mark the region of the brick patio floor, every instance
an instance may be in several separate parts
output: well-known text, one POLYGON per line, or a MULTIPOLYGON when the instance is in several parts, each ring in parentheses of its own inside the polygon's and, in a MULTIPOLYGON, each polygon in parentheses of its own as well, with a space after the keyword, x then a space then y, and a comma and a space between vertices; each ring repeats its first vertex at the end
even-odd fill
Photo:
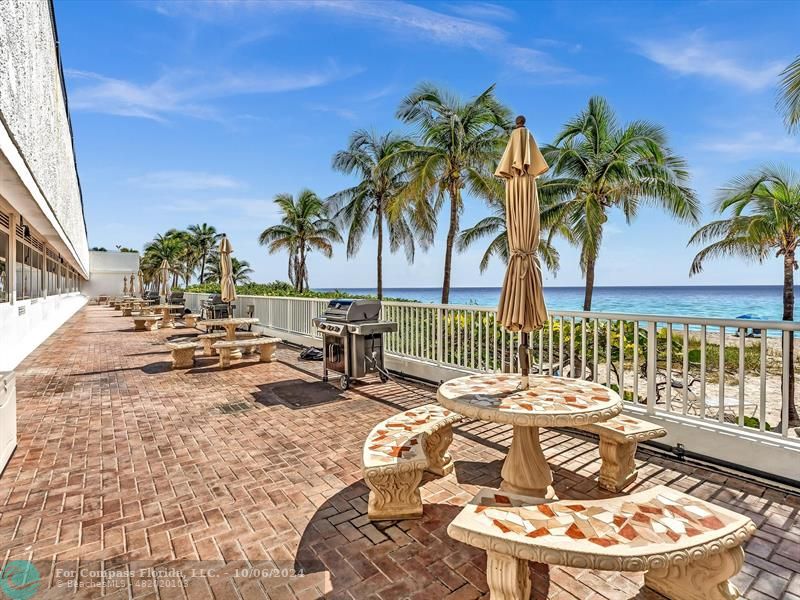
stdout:
MULTIPOLYGON (((107 307, 85 307, 22 363, 17 371, 19 447, 0 479, 0 561, 32 560, 43 577, 35 597, 175 598, 416 598, 477 598, 486 594, 484 553, 449 539, 446 525, 480 486, 498 486, 501 462, 510 441, 509 427, 469 421, 456 429, 451 451, 457 462, 453 475, 425 480, 422 492, 425 510, 423 520, 373 525, 365 518, 367 491, 359 473, 362 442, 374 424, 400 409, 433 401, 432 387, 364 384, 343 393, 318 381, 319 363, 301 363, 294 349, 279 348, 277 364, 262 364, 249 360, 220 372, 208 358, 192 370, 172 371, 163 344, 165 338, 197 333, 192 330, 133 332, 129 321, 107 307)), ((746 562, 735 582, 748 599, 800 599, 800 497, 639 450, 640 476, 636 489, 663 483, 751 516, 760 529, 746 547, 746 562)), ((660 598, 642 587, 642 575, 533 566, 535 599, 660 598)), ((596 442, 549 429, 541 435, 560 498, 602 497, 593 480, 599 468, 596 442)))

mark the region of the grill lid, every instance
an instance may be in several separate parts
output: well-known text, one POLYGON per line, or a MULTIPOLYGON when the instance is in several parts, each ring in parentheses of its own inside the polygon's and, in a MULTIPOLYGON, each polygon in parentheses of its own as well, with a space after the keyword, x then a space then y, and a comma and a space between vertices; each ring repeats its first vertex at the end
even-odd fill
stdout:
POLYGON ((330 301, 326 309, 323 314, 324 318, 334 321, 347 322, 358 322, 379 320, 381 308, 381 304, 379 300, 365 299, 335 299, 330 301))

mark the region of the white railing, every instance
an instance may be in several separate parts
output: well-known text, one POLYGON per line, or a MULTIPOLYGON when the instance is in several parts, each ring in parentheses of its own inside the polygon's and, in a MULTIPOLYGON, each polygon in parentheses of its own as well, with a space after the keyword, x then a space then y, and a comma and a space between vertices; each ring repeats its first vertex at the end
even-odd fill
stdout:
MULTIPOLYGON (((797 371, 800 360, 796 339, 800 324, 791 322, 701 318, 552 310, 546 327, 530 336, 532 371, 595 380, 619 391, 625 400, 626 411, 700 427, 774 445, 789 446, 800 451, 800 442, 785 425, 776 433, 776 424, 788 422, 790 400, 788 386, 790 369, 797 371)), ((507 332, 497 325, 495 308, 486 307, 392 302, 383 302, 383 319, 398 322, 398 331, 385 337, 387 355, 401 361, 405 372, 411 372, 410 364, 426 368, 417 371, 433 379, 446 379, 458 372, 491 372, 515 370, 519 335, 507 332)), ((324 311, 328 300, 316 299, 242 296, 237 301, 236 315, 247 315, 249 305, 264 327, 311 345, 318 337, 310 320, 324 311)), ((187 305, 196 310, 205 295, 187 294, 187 305)))

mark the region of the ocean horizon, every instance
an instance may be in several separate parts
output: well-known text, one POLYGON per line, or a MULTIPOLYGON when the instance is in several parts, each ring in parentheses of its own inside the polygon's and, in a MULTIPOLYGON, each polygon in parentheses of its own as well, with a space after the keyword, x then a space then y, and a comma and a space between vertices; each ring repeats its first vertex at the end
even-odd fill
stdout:
MULTIPOLYGON (((756 319, 782 320, 782 286, 763 285, 705 286, 610 286, 594 287, 592 311, 652 315, 709 317, 716 318, 735 318, 746 315, 756 319)), ((500 287, 452 287, 450 294, 450 304, 482 306, 496 306, 499 300, 500 287)), ((546 304, 550 309, 565 310, 582 310, 584 290, 581 286, 545 286, 544 291, 546 304)), ((425 303, 438 303, 441 298, 441 287, 384 287, 384 297, 414 300, 425 303)), ((354 294, 376 294, 376 288, 314 288, 320 291, 336 290, 354 294)), ((795 294, 800 300, 800 286, 795 286, 795 294)), ((796 303, 795 320, 800 315, 796 303)))

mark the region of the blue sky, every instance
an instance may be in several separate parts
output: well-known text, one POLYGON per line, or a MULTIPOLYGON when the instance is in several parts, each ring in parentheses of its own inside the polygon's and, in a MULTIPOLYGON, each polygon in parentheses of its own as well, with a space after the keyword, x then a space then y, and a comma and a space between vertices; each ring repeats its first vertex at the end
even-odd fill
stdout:
MULTIPOLYGON (((525 114, 536 138, 543 144, 596 93, 609 98, 621 121, 647 118, 666 127, 672 147, 689 160, 695 188, 707 208, 717 188, 732 177, 768 161, 800 165, 800 136, 788 137, 774 108, 777 73, 799 53, 796 25, 800 20, 800 2, 545 3, 309 1, 275 2, 88 2, 59 0, 56 9, 91 246, 141 246, 159 231, 208 221, 231 237, 237 258, 249 260, 259 281, 286 278, 286 255, 269 255, 256 242, 259 232, 278 221, 270 199, 276 194, 308 187, 325 196, 353 183, 330 168, 331 157, 357 128, 404 131, 394 116, 399 101, 420 81, 432 81, 468 97, 496 82, 498 96, 517 113, 525 114)), ((782 270, 778 259, 759 266, 729 260, 710 263, 702 276, 687 278, 694 249, 685 247, 692 228, 672 222, 655 209, 643 211, 630 228, 615 214, 609 220, 597 272, 597 285, 781 284, 782 270)), ((330 261, 316 256, 310 262, 312 287, 373 287, 375 246, 366 241, 359 256, 348 262, 341 246, 330 261)), ((385 286, 439 286, 444 249, 442 227, 435 246, 409 266, 401 253, 386 258, 385 286)), ((455 286, 500 286, 505 267, 496 261, 483 276, 477 271, 482 248, 477 247, 454 258, 455 286)), ((581 285, 576 251, 561 243, 562 267, 556 278, 547 273, 547 285, 581 285)), ((480 200, 468 199, 461 225, 470 226, 488 212, 480 200)))

